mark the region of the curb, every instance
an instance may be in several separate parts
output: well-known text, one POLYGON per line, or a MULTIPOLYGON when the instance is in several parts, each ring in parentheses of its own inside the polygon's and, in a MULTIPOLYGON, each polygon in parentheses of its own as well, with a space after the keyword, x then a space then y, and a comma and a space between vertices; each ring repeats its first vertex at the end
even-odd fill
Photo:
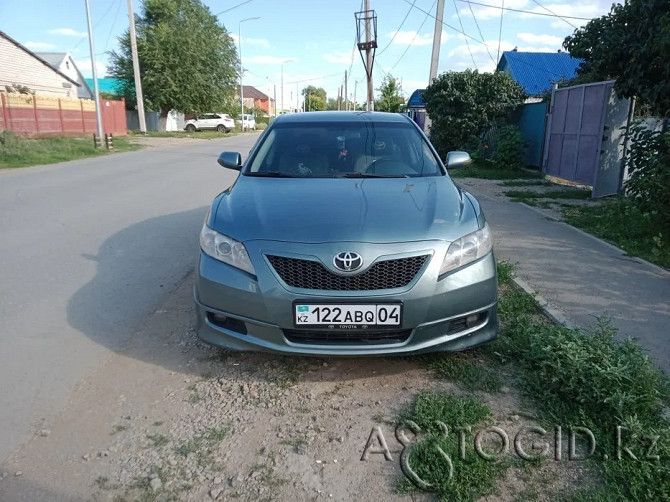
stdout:
POLYGON ((578 329, 578 326, 570 320, 560 311, 552 306, 525 281, 517 277, 513 277, 512 280, 517 287, 518 287, 535 298, 542 313, 553 322, 571 329, 578 329))
POLYGON ((629 255, 626 251, 604 240, 570 224, 562 220, 549 215, 545 213, 541 210, 519 201, 518 203, 542 216, 546 219, 550 221, 562 224, 576 231, 582 235, 596 241, 629 260, 639 264, 647 266, 657 272, 670 277, 670 271, 663 268, 639 257, 629 255))

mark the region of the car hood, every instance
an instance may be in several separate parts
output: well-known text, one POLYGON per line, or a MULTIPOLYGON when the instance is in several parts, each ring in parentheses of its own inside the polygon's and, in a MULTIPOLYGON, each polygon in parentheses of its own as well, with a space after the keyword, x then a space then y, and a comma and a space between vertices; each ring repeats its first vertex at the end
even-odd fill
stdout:
POLYGON ((209 222, 213 229, 243 242, 251 240, 269 240, 310 243, 349 241, 383 243, 437 239, 451 241, 478 229, 477 213, 463 191, 455 186, 449 177, 344 179, 322 178, 265 178, 240 175, 235 184, 215 200, 209 222))

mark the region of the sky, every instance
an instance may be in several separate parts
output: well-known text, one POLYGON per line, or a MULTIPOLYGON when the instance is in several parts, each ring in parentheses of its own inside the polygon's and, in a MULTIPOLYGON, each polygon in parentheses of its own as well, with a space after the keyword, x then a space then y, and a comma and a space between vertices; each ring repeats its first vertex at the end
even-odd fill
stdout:
MULTIPOLYGON (((356 25, 355 12, 362 11, 362 0, 203 0, 234 38, 239 50, 240 32, 245 85, 251 85, 277 99, 277 107, 296 107, 296 97, 307 84, 325 88, 329 97, 335 98, 347 72, 349 99, 365 100, 365 70, 356 45, 356 25)), ((445 0, 438 72, 475 68, 482 72, 493 71, 501 53, 506 50, 555 52, 560 49, 563 39, 590 19, 608 13, 613 0, 445 0)), ((369 0, 377 18, 377 48, 373 70, 373 85, 376 90, 389 74, 400 81, 402 94, 407 98, 415 90, 428 84, 437 0, 369 0)), ((35 52, 70 52, 84 75, 89 78, 92 72, 87 35, 85 0, 0 0, 0 30, 35 52)), ((118 48, 117 38, 128 28, 127 0, 89 0, 93 27, 97 76, 105 77, 108 52, 118 48)), ((134 0, 135 13, 141 12, 142 1, 134 0)))

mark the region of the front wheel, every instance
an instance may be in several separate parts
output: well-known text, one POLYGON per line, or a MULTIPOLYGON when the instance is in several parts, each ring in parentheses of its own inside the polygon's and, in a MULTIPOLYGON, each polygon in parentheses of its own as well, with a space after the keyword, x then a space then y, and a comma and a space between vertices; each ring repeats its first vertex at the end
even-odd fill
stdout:
POLYGON ((218 124, 216 130, 218 131, 216 132, 222 133, 226 132, 226 129, 224 125, 222 124, 218 124))
POLYGON ((186 127, 186 131, 192 133, 196 131, 196 127, 192 124, 188 124, 186 127))

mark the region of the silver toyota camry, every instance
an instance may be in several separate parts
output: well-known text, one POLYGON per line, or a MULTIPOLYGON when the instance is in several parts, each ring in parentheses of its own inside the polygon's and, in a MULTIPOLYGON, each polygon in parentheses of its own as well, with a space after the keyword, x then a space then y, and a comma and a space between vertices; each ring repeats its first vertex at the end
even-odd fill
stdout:
MULTIPOLYGON (((236 350, 253 350, 300 354, 343 355, 400 354, 462 350, 488 342, 497 336, 497 278, 490 231, 476 198, 454 185, 442 161, 422 131, 408 117, 398 114, 354 112, 317 112, 281 116, 271 123, 258 140, 244 164, 238 152, 223 152, 217 161, 224 167, 241 171, 234 184, 214 199, 201 231, 195 290, 199 336, 209 343, 236 350)), ((450 152, 446 164, 447 169, 470 161, 466 152, 450 152)))

